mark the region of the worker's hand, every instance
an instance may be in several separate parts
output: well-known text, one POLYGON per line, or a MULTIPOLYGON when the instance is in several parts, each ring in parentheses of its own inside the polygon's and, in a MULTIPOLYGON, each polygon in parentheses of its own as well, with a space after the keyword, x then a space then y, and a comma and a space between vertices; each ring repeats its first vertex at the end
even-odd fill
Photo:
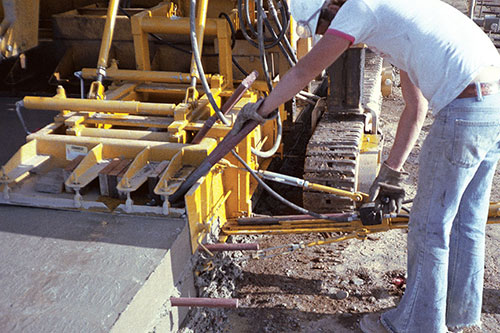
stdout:
POLYGON ((375 201, 382 209, 384 213, 390 213, 394 212, 399 213, 401 209, 405 194, 405 191, 401 185, 407 173, 397 171, 391 168, 384 162, 381 167, 378 175, 371 186, 369 192, 370 201, 375 201))
POLYGON ((265 123, 267 119, 258 114, 258 110, 264 101, 264 98, 260 98, 257 102, 253 103, 247 103, 239 112, 231 131, 232 134, 237 134, 243 127, 245 123, 249 120, 253 120, 257 121, 261 125, 265 123))

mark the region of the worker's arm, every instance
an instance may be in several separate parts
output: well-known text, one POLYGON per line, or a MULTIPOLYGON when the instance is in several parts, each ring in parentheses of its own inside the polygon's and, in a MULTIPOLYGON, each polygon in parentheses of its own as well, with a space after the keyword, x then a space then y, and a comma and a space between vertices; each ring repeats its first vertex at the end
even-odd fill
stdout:
POLYGON ((286 73, 266 99, 258 113, 265 117, 278 107, 292 98, 311 81, 323 70, 333 63, 350 45, 350 41, 331 34, 325 34, 318 42, 299 62, 286 73))
POLYGON ((410 80, 406 72, 401 71, 400 75, 403 98, 405 102, 405 106, 399 122, 395 139, 388 158, 385 162, 389 167, 395 170, 401 170, 417 139, 425 119, 428 108, 428 103, 419 88, 414 85, 410 80))

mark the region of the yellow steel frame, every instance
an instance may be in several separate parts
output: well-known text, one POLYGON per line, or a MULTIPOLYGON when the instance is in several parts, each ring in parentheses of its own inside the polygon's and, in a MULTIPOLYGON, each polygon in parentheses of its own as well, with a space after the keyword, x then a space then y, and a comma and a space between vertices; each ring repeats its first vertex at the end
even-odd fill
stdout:
MULTIPOLYGON (((190 85, 192 76, 199 74, 193 69, 190 73, 151 71, 148 33, 171 34, 189 34, 189 18, 171 16, 180 14, 174 2, 166 1, 153 8, 134 15, 131 21, 137 66, 138 70, 124 70, 117 67, 116 62, 107 68, 107 60, 113 32, 112 18, 107 21, 97 68, 82 69, 83 78, 94 79, 99 76, 99 68, 105 68, 106 78, 115 81, 105 92, 101 82, 95 81, 88 99, 68 98, 63 88, 59 87, 55 97, 26 96, 23 100, 24 107, 33 110, 52 110, 59 111, 53 122, 27 138, 27 143, 0 169, 0 203, 82 210, 119 211, 131 213, 176 216, 186 212, 190 226, 193 252, 211 230, 224 224, 228 219, 251 215, 251 196, 257 185, 246 172, 218 164, 194 185, 185 197, 185 210, 169 206, 168 199, 194 168, 201 163, 230 130, 228 126, 215 124, 200 144, 193 145, 188 142, 195 132, 201 129, 205 120, 215 113, 205 95, 189 103, 180 103, 190 85), (104 198, 94 193, 84 193, 83 189, 98 176, 116 158, 129 159, 131 163, 118 181, 117 190, 126 195, 128 200, 104 198), (34 192, 33 188, 38 176, 49 170, 68 168, 77 154, 84 156, 65 180, 66 190, 73 192, 54 195, 34 192), (133 200, 133 195, 145 181, 153 166, 166 161, 166 165, 153 192, 163 198, 163 206, 149 207, 133 200)), ((234 91, 230 31, 227 20, 206 17, 207 0, 202 0, 197 35, 216 39, 219 56, 219 73, 207 75, 214 98, 220 106, 234 91)), ((234 149, 253 168, 266 167, 271 160, 258 160, 251 155, 250 147, 271 148, 276 136, 276 125, 267 124, 256 129, 234 149)), ((256 89, 248 91, 233 109, 238 110, 248 102, 254 102, 267 87, 257 82, 256 89)), ((107 16, 117 14, 112 8, 118 1, 112 1, 107 16)), ((231 163, 237 163, 235 158, 230 154, 224 158, 231 163)), ((234 11, 230 17, 237 19, 234 11)), ((229 119, 234 119, 234 115, 228 115, 229 119)))
MULTIPOLYGON (((171 34, 176 34, 189 35, 190 29, 189 18, 179 18, 171 19, 167 17, 171 11, 172 6, 170 2, 165 2, 149 10, 133 16, 131 22, 137 68, 143 71, 151 71, 150 52, 148 37, 148 33, 171 34)), ((225 19, 206 18, 206 7, 209 1, 205 0, 199 2, 200 9, 197 23, 199 28, 198 33, 198 43, 201 49, 203 38, 200 36, 213 36, 217 38, 219 51, 219 69, 225 85, 229 87, 233 86, 232 60, 231 43, 231 34, 228 24, 225 19)), ((192 62, 191 69, 191 73, 186 73, 180 74, 190 82, 193 75, 198 76, 196 68, 192 62)))

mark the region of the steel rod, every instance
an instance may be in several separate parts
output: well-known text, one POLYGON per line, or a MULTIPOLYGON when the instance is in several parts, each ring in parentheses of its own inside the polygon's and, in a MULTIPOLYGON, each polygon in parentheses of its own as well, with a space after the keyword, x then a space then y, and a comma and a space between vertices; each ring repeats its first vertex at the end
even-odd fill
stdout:
POLYGON ((107 67, 108 59, 113 37, 114 30, 119 4, 119 0, 110 0, 106 18, 102 41, 100 49, 97 67, 97 73, 98 81, 102 81, 102 77, 105 76, 105 71, 107 67))
POLYGON ((259 244, 257 243, 218 243, 216 244, 204 244, 204 247, 210 251, 238 251, 255 250, 259 250, 259 244))
MULTIPOLYGON (((308 215, 286 215, 284 216, 255 217, 239 218, 238 217, 237 222, 240 225, 259 225, 280 224, 280 222, 293 221, 300 221, 317 220, 319 218, 308 215)), ((338 217, 340 218, 345 217, 346 221, 347 222, 353 219, 356 216, 352 214, 335 213, 331 214, 324 214, 325 216, 332 217, 338 217)))
MULTIPOLYGON (((110 80, 121 80, 145 82, 177 83, 181 83, 186 84, 191 83, 192 77, 191 79, 190 73, 159 71, 128 70, 124 69, 108 68, 106 72, 106 78, 110 80)), ((91 68, 82 68, 82 75, 84 79, 92 79, 96 77, 95 73, 97 69, 91 68)), ((212 75, 208 74, 206 78, 210 79, 212 75)))
POLYGON ((189 297, 183 298, 179 298, 171 297, 170 300, 172 306, 177 307, 207 307, 230 308, 238 308, 238 299, 214 298, 187 298, 189 297))
POLYGON ((107 100, 96 100, 90 99, 68 98, 42 97, 30 96, 26 96, 23 100, 24 106, 26 109, 49 110, 60 111, 65 110, 76 111, 99 112, 122 113, 126 113, 138 115, 174 116, 175 104, 166 104, 131 101, 107 100))
POLYGON ((249 120, 238 133, 234 134, 230 132, 225 136, 223 140, 212 152, 208 157, 204 159, 200 165, 189 175, 183 183, 168 199, 170 203, 175 203, 181 200, 187 192, 201 177, 205 176, 216 163, 226 155, 240 142, 254 129, 260 124, 257 121, 249 120))
MULTIPOLYGON (((241 98, 244 94, 256 80, 258 76, 258 72, 254 70, 254 71, 247 76, 236 89, 234 92, 224 104, 221 109, 223 114, 227 114, 241 98)), ((194 144, 198 144, 205 137, 208 132, 213 126, 218 118, 216 115, 211 115, 205 122, 203 126, 193 139, 191 143, 194 144)))

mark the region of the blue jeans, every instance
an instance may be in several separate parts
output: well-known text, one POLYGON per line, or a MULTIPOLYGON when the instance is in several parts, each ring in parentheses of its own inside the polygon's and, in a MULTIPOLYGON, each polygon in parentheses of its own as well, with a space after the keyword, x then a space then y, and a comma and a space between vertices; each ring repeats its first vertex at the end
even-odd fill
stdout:
POLYGON ((479 325, 482 303, 484 266, 485 226, 487 219, 492 180, 500 153, 500 94, 486 96, 480 101, 474 98, 456 99, 439 112, 423 145, 419 160, 419 175, 417 192, 410 215, 408 241, 407 288, 398 306, 382 315, 380 320, 390 332, 414 332, 437 333, 446 332, 447 327, 455 329, 479 325))

